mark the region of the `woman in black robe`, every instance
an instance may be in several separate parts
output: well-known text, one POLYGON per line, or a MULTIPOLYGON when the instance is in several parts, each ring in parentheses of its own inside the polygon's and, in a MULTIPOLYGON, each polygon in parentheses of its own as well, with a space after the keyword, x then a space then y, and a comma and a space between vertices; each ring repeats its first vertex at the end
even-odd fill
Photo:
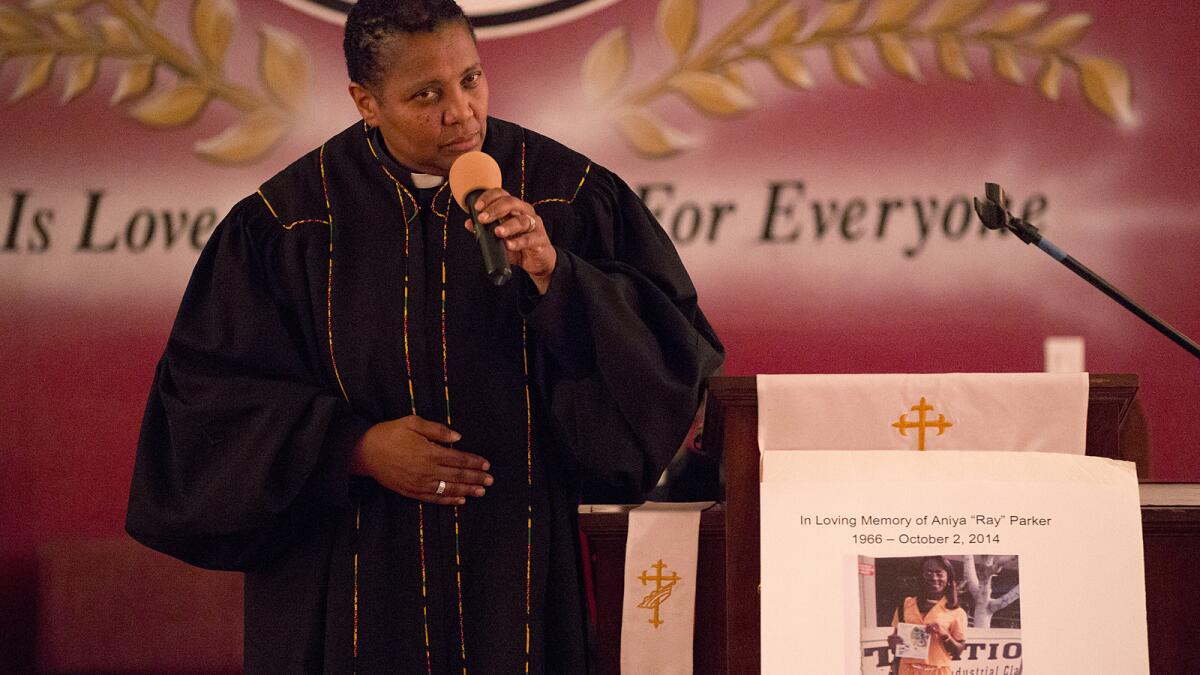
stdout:
POLYGON ((598 477, 636 499, 652 486, 688 429, 706 379, 722 361, 722 348, 697 305, 695 291, 668 238, 633 192, 617 176, 548 138, 486 115, 487 87, 467 20, 453 3, 362 0, 351 12, 346 31, 352 93, 364 118, 271 179, 234 207, 213 235, 197 263, 152 386, 142 427, 127 519, 127 531, 144 544, 205 568, 245 571, 245 661, 247 672, 410 673, 584 673, 588 663, 576 520, 579 480, 598 477), (481 201, 517 269, 512 282, 498 288, 489 282, 467 217, 440 181, 457 155, 480 148, 499 161, 504 189, 486 192, 481 201))

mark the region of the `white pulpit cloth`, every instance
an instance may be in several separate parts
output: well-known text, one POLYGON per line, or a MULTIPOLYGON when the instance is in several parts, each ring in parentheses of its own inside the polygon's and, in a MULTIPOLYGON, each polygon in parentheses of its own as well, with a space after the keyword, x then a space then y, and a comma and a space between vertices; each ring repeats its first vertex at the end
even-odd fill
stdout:
POLYGON ((693 631, 694 625, 700 512, 711 506, 713 502, 685 503, 647 503, 630 512, 625 564, 623 612, 621 643, 621 672, 625 675, 690 675, 693 671, 693 631))
POLYGON ((964 450, 1030 451, 1084 454, 1088 397, 1087 373, 1021 373, 957 374, 797 375, 759 375, 757 381, 759 412, 759 446, 761 450, 964 450))

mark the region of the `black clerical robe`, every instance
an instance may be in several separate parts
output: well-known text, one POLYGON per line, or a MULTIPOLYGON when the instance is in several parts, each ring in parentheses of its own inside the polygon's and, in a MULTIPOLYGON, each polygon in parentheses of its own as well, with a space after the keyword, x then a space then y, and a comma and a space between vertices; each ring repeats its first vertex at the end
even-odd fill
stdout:
POLYGON ((586 608, 581 590, 576 514, 580 476, 596 476, 635 497, 651 487, 689 427, 704 380, 722 361, 722 348, 697 305, 695 291, 668 238, 633 192, 615 175, 550 139, 501 120, 490 119, 484 148, 501 166, 506 190, 535 205, 559 254, 549 293, 539 297, 522 271, 501 288, 487 282, 478 246, 447 189, 418 190, 366 127, 354 125, 287 168, 233 208, 199 257, 155 378, 143 420, 126 527, 137 540, 197 566, 245 572, 245 663, 248 672, 443 673, 581 673, 587 671, 586 608), (495 481, 485 495, 457 508, 421 504, 347 472, 351 448, 371 424, 412 414, 447 424, 463 435, 455 447, 488 458, 495 481))

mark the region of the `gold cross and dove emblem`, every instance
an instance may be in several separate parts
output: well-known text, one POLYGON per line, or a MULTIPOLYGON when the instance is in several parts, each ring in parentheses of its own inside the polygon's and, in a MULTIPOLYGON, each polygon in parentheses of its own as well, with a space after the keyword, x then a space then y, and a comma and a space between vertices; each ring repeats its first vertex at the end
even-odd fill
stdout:
POLYGON ((660 607, 671 595, 675 586, 681 579, 674 570, 668 575, 664 575, 664 569, 668 566, 660 559, 650 567, 656 569, 656 574, 652 575, 645 569, 638 578, 644 586, 651 582, 655 584, 654 588, 642 600, 637 607, 652 610, 652 614, 649 621, 656 629, 664 623, 660 617, 660 607))

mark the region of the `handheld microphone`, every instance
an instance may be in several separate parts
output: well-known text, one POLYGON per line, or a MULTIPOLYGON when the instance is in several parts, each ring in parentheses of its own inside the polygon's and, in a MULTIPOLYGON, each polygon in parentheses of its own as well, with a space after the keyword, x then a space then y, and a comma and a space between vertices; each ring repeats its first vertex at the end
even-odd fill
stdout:
POLYGON ((474 231, 480 246, 486 274, 495 286, 504 285, 512 276, 503 242, 493 233, 500 221, 484 224, 480 223, 475 205, 481 194, 488 189, 501 187, 501 171, 495 160, 481 151, 471 151, 459 156, 452 165, 449 174, 450 187, 455 200, 469 215, 474 226, 474 231))

